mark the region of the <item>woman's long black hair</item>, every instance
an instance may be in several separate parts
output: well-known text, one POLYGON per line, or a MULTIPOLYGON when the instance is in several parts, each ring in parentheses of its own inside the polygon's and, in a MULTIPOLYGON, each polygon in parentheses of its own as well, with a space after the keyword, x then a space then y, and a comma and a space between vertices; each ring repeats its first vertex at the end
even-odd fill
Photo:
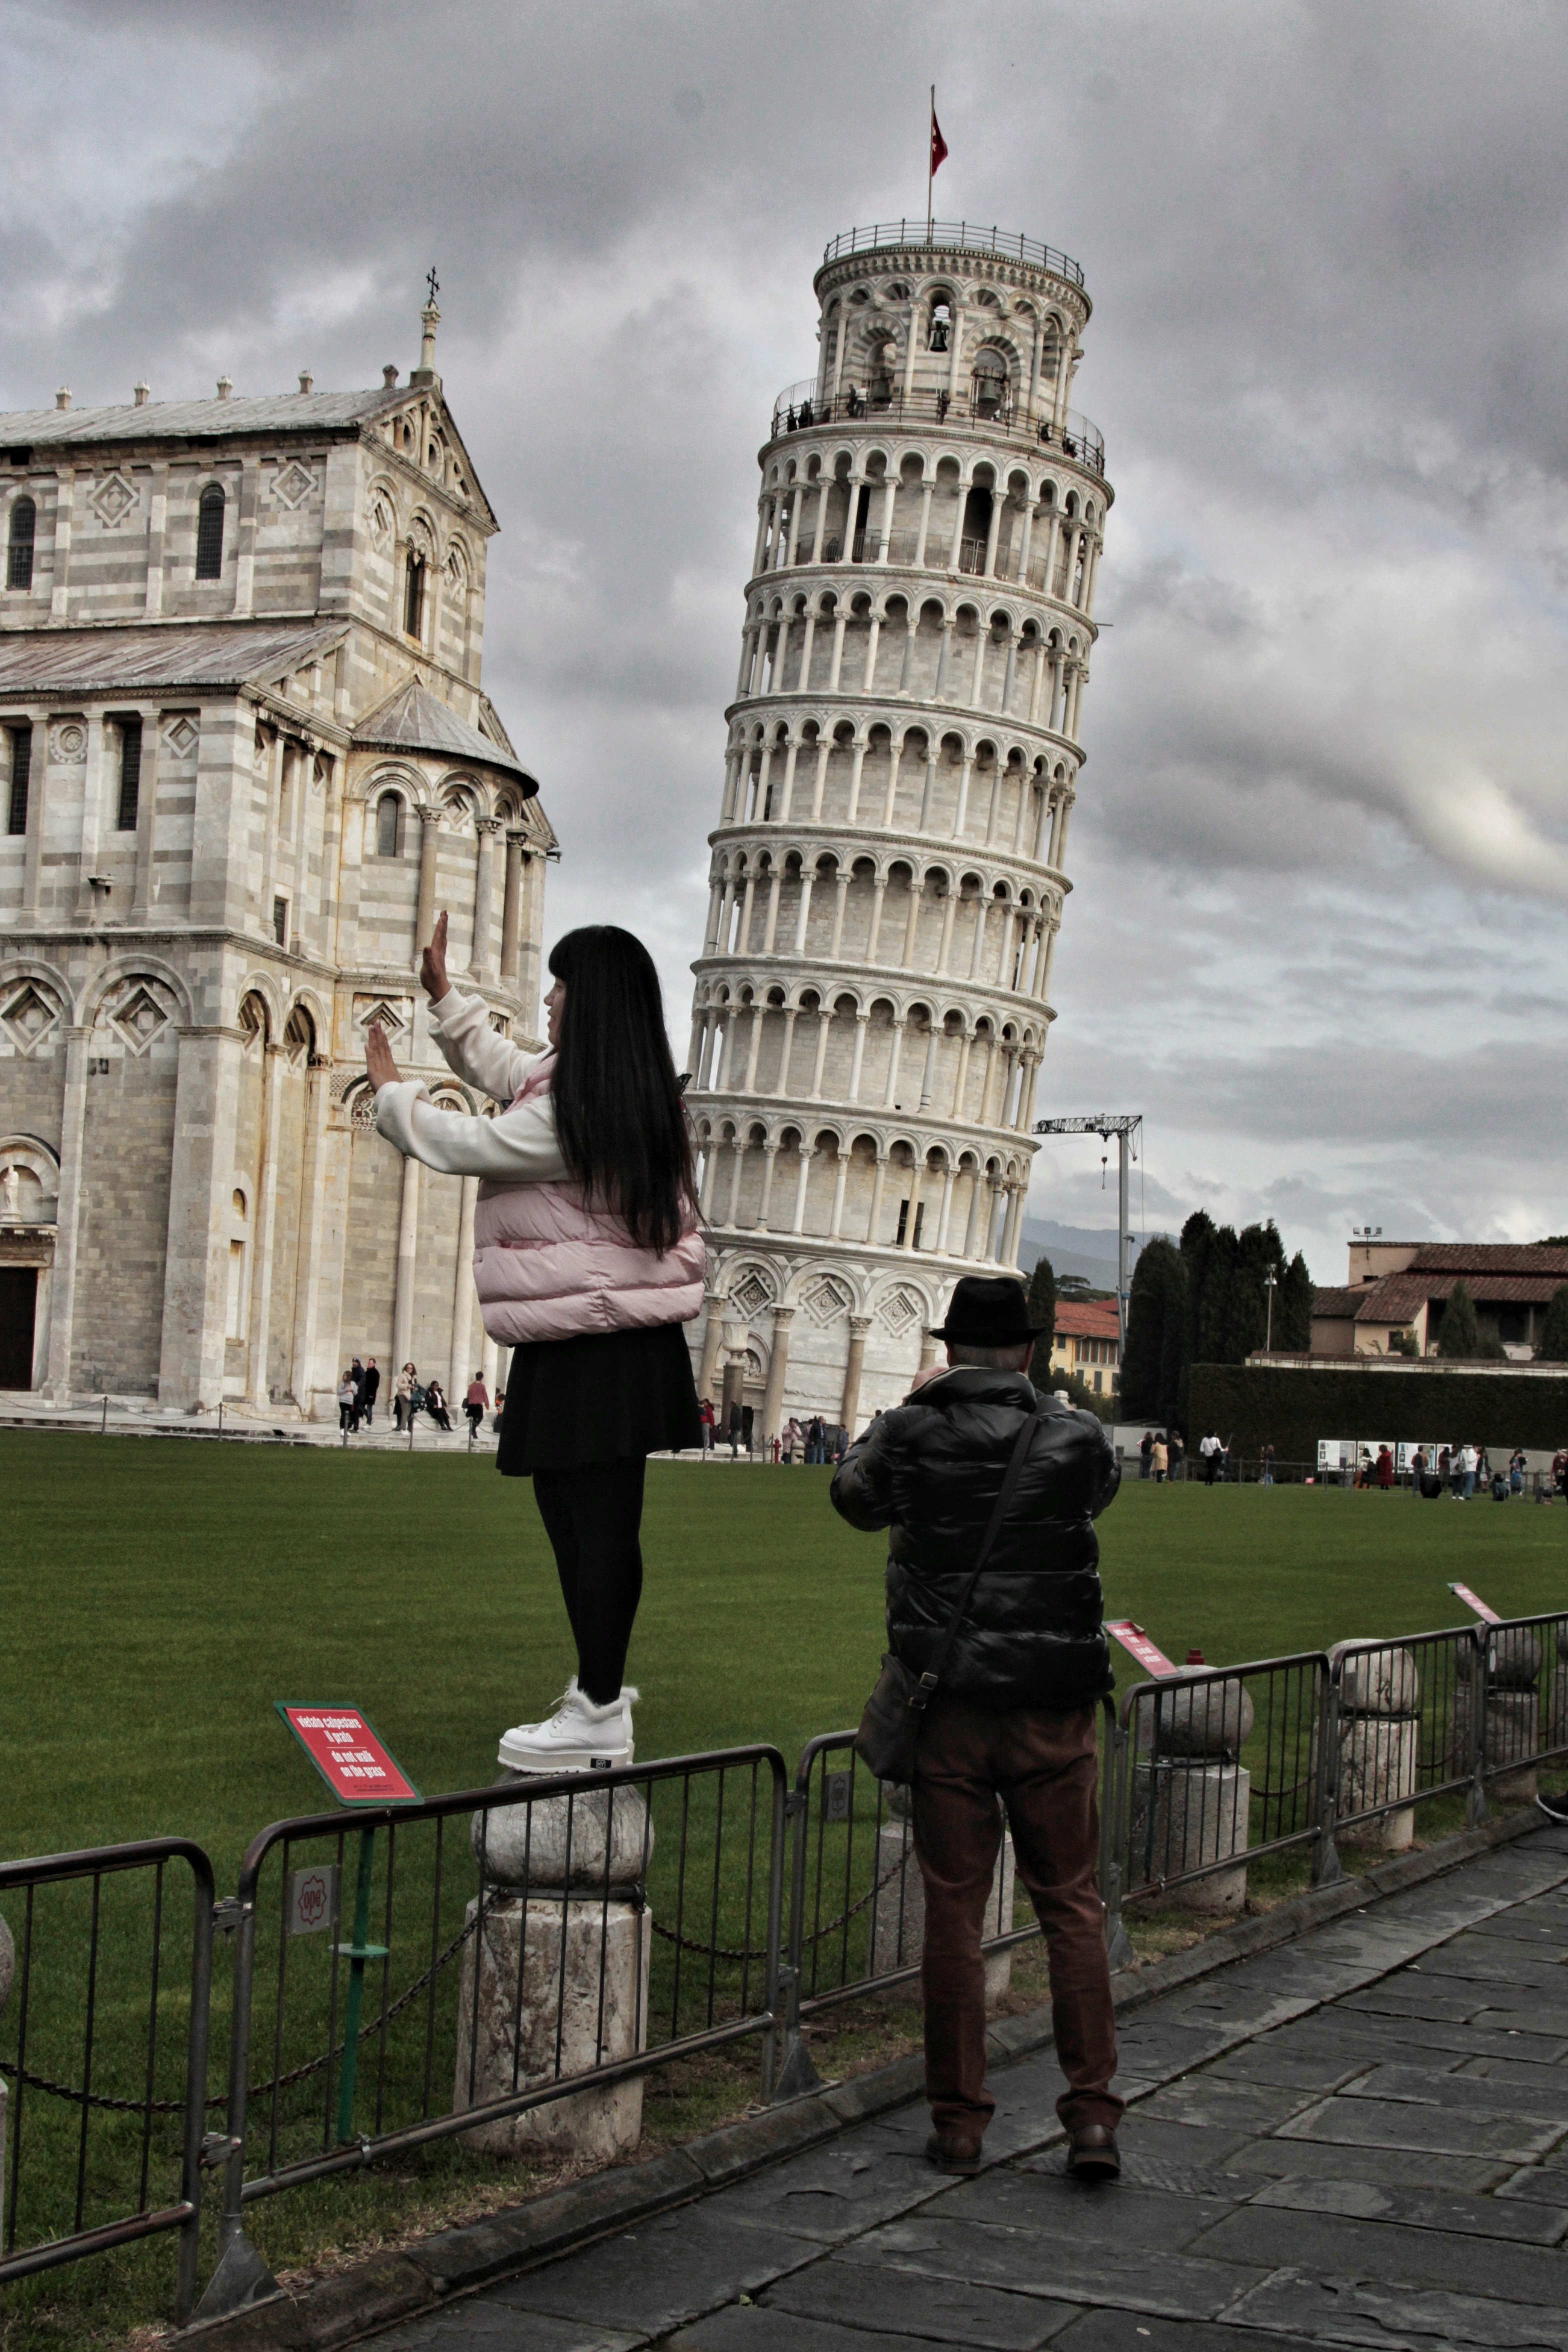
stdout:
POLYGON ((664 1027, 660 983, 652 958, 639 939, 616 926, 587 926, 570 932, 556 944, 548 967, 567 990, 551 1089, 558 1139, 568 1170, 591 1205, 608 1208, 622 1219, 637 1244, 664 1255, 678 1240, 695 1191, 688 1125, 664 1027))

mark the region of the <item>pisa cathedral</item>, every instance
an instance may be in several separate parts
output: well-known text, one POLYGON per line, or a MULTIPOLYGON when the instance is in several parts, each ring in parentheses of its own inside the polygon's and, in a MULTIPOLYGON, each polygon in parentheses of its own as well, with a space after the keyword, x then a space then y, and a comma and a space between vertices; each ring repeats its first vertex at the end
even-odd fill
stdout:
POLYGON ((529 775, 480 685, 486 542, 497 528, 435 373, 434 294, 416 370, 371 391, 238 398, 225 378, 211 401, 159 404, 140 383, 130 404, 76 412, 63 390, 52 409, 0 415, 0 1388, 121 1394, 199 1412, 229 1398, 271 1415, 331 1416, 340 1370, 351 1353, 416 1363, 460 1395, 485 1346, 469 1266, 476 1184, 407 1162, 372 1133, 362 1045, 368 1021, 382 1017, 401 1063, 452 1108, 474 1108, 429 1042, 416 966, 436 909, 449 908, 454 975, 486 998, 496 1026, 536 1047, 545 869, 556 844, 529 775))
POLYGON ((901 223, 837 237, 817 275, 821 351, 816 375, 779 394, 761 457, 759 516, 695 993, 689 1066, 711 1260, 706 1314, 692 1332, 704 1391, 752 1402, 770 1435, 787 1414, 820 1413, 852 1429, 904 1395, 960 1273, 1016 1267, 1059 927, 1104 517, 1110 499, 1101 436, 1068 404, 1091 308, 1077 263, 1019 236, 901 223))

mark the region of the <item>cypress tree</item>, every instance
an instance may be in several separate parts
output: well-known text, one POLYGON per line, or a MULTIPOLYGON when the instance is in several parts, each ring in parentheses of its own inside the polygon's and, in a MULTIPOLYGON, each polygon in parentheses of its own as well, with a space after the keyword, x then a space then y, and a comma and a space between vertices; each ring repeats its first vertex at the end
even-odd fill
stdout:
POLYGON ((1535 1360, 1549 1362, 1568 1362, 1568 1284, 1556 1289, 1550 1303, 1535 1351, 1535 1360))
POLYGON ((1273 1341, 1276 1350, 1306 1354, 1310 1347, 1313 1286, 1302 1255, 1298 1251, 1288 1266, 1276 1294, 1274 1307, 1273 1341))
POLYGON ((1481 1353, 1474 1301, 1464 1281, 1460 1279, 1456 1284, 1443 1314, 1439 1327, 1437 1352, 1441 1359, 1476 1360, 1481 1353))
POLYGON ((1181 1231, 1179 1251, 1185 1279, 1180 1360, 1175 1390, 1175 1417, 1185 1431, 1188 1417, 1188 1386, 1191 1365, 1201 1359, 1204 1300, 1217 1234, 1212 1219, 1201 1209, 1188 1217, 1181 1231))
POLYGON ((1035 1343, 1041 1363, 1049 1366, 1054 1333, 1057 1296, 1054 1271, 1050 1260, 1042 1255, 1037 1261, 1030 1276, 1026 1294, 1031 1324, 1041 1327, 1040 1337, 1035 1343))
POLYGON ((1173 1250, 1166 1265, 1166 1291, 1164 1318, 1164 1340, 1159 1370, 1158 1416, 1167 1428, 1174 1426, 1185 1429, 1186 1335, 1187 1314, 1187 1275, 1180 1255, 1173 1250))
POLYGON ((1121 1381, 1122 1409, 1128 1419, 1158 1419, 1163 1416, 1162 1381, 1170 1317, 1174 1308, 1179 1326, 1181 1264, 1176 1251, 1167 1238, 1150 1239, 1140 1254, 1130 1284, 1127 1339, 1121 1381))

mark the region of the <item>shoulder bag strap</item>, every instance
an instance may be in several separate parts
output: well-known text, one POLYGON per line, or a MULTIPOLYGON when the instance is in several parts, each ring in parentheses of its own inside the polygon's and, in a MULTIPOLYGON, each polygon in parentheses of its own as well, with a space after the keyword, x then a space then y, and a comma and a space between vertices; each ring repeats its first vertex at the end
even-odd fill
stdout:
POLYGON ((1000 1531, 1035 1431, 1043 1416, 1039 1403, 1026 1417, 1012 1452, 973 1568, 962 1588, 931 1665, 922 1674, 908 1703, 922 1709, 937 1685, 960 1624, 1000 1531))

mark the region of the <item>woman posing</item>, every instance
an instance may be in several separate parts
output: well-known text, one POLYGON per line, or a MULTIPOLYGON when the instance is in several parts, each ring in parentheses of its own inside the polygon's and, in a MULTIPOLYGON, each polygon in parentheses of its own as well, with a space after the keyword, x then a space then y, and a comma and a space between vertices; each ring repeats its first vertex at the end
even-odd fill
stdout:
POLYGON ((452 990, 445 969, 447 918, 440 915, 420 973, 432 1003, 432 1034, 455 1074, 507 1107, 491 1119, 437 1112, 423 1083, 401 1078, 384 1034, 372 1024, 366 1044, 380 1134, 434 1170, 480 1178, 475 1221, 475 1278, 486 1333, 512 1349, 497 1465, 505 1475, 532 1475, 577 1648, 578 1669, 553 1717, 505 1733, 499 1761, 517 1769, 540 1771, 622 1764, 632 1757, 631 1701, 622 1673, 643 1579, 639 1538, 647 1454, 701 1444, 688 1348, 681 1326, 701 1311, 706 1250, 697 1231, 689 1132, 664 1024, 659 981, 646 949, 627 931, 601 925, 568 933, 549 957, 553 984, 545 1000, 550 1052, 532 1060, 492 1030, 485 1000, 452 990))

